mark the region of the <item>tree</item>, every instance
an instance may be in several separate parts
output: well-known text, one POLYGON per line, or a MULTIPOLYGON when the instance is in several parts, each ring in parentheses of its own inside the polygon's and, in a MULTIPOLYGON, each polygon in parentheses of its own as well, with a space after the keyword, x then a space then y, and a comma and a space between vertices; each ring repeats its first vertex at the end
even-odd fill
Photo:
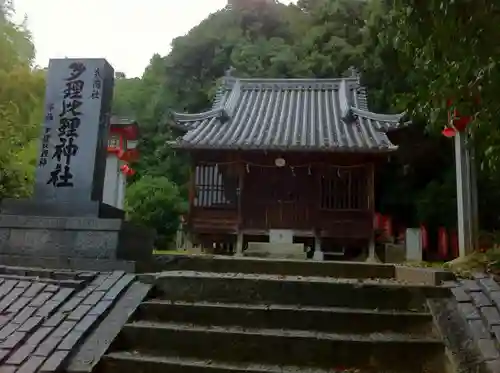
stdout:
POLYGON ((157 243, 157 247, 165 244, 171 241, 179 226, 180 220, 180 215, 186 211, 186 205, 184 200, 181 196, 177 187, 165 177, 159 177, 145 176, 135 182, 127 188, 125 209, 128 217, 132 222, 155 228, 159 236, 157 243))
POLYGON ((489 0, 469 1, 465 0, 447 1, 442 0, 421 2, 413 0, 397 0, 387 20, 387 27, 382 33, 383 37, 392 43, 397 51, 401 65, 408 71, 413 71, 409 82, 413 88, 412 94, 408 95, 408 106, 414 113, 424 115, 432 120, 433 124, 441 128, 446 124, 450 102, 462 116, 471 116, 474 120, 472 127, 479 149, 478 154, 486 154, 482 161, 488 163, 490 167, 495 168, 500 164, 500 129, 495 123, 500 115, 500 104, 497 98, 500 91, 497 83, 500 78, 498 39, 500 35, 500 29, 496 26, 500 20, 500 2, 489 0))
MULTIPOLYGON (((377 0, 379 6, 384 9, 385 14, 379 13, 378 20, 384 27, 373 27, 372 33, 386 52, 386 56, 393 56, 384 60, 395 65, 394 76, 401 76, 401 71, 406 72, 406 84, 393 84, 393 93, 399 88, 399 101, 416 118, 425 118, 429 132, 440 132, 448 123, 448 113, 455 108, 459 116, 469 116, 474 120, 469 127, 472 133, 479 169, 480 212, 482 223, 492 229, 492 221, 498 226, 498 219, 491 213, 500 206, 500 199, 493 186, 499 183, 498 169, 500 165, 500 129, 496 124, 500 111, 500 104, 497 98, 500 93, 497 82, 500 77, 500 70, 496 64, 500 57, 500 51, 497 47, 500 31, 497 26, 500 16, 500 3, 492 0, 469 1, 465 0, 448 1, 442 0, 431 1, 399 0, 390 3, 384 0, 377 0)), ((442 168, 443 182, 448 171, 442 168)), ((457 214, 453 208, 449 215, 457 214)), ((388 78, 380 73, 382 79, 388 78)))
MULTIPOLYGON (((481 106, 472 100, 459 101, 459 110, 477 115, 475 138, 484 161, 480 174, 482 188, 490 191, 483 201, 488 210, 500 205, 500 195, 491 192, 500 181, 494 170, 500 164, 495 155, 500 153, 500 131, 489 120, 498 110, 496 87, 494 65, 489 62, 489 53, 498 61, 494 47, 499 30, 493 30, 498 15, 490 1, 482 0, 475 2, 460 0, 454 2, 403 0, 299 0, 296 5, 285 6, 272 1, 234 0, 225 8, 209 16, 186 35, 173 40, 171 52, 167 56, 154 55, 141 79, 121 79, 117 81, 114 112, 135 118, 140 122, 142 138, 140 142, 141 158, 137 165, 136 181, 145 176, 168 178, 185 194, 187 159, 174 151, 167 143, 178 136, 167 127, 170 111, 198 112, 210 108, 219 80, 229 67, 235 67, 235 76, 272 78, 289 77, 310 77, 327 78, 338 77, 354 64, 362 73, 362 82, 368 89, 370 109, 385 113, 409 110, 413 128, 393 135, 400 149, 381 170, 377 208, 410 225, 429 220, 439 224, 453 225, 449 218, 455 216, 455 196, 450 193, 453 173, 451 143, 442 138, 439 130, 446 121, 445 103, 447 98, 462 98, 462 88, 472 82, 481 89, 481 106), (430 202, 435 195, 443 199, 438 212, 430 202), (461 25, 470 13, 473 23, 461 25), (479 33, 479 40, 475 41, 474 32, 479 33), (454 42, 459 35, 464 41, 454 42)), ((474 96, 475 89, 466 88, 474 96)))
POLYGON ((418 73, 412 75, 412 83, 416 84, 412 102, 415 109, 423 112, 431 117, 431 110, 446 110, 447 99, 452 99, 460 112, 476 116, 481 120, 490 119, 491 115, 497 115, 500 110, 500 105, 494 96, 498 91, 496 82, 500 76, 500 72, 496 64, 500 56, 500 52, 497 47, 500 31, 497 26, 500 19, 500 4, 492 0, 469 1, 465 0, 447 1, 442 0, 422 2, 414 0, 398 0, 388 19, 390 23, 384 35, 392 40, 407 69, 414 69, 418 73))
POLYGON ((359 66, 363 43, 361 31, 365 23, 364 14, 367 2, 363 0, 326 0, 306 1, 297 2, 302 11, 307 14, 308 30, 301 38, 298 44, 299 59, 303 62, 301 68, 307 76, 326 78, 341 76, 351 66, 359 66))
POLYGON ((10 2, 4 3, 0 10, 0 138, 2 142, 0 149, 0 199, 7 197, 20 197, 28 195, 31 191, 37 152, 37 145, 35 140, 38 136, 43 109, 44 79, 44 72, 30 69, 34 56, 34 47, 28 31, 24 25, 16 25, 11 21, 12 9, 10 2))

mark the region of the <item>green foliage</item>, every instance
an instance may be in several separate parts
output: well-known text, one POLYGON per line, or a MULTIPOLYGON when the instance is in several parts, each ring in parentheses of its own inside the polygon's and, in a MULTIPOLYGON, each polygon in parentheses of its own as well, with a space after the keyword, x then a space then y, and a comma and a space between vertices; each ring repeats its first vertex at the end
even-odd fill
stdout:
POLYGON ((395 139, 401 149, 383 169, 378 188, 378 209, 410 224, 426 221, 452 226, 456 215, 451 143, 443 142, 438 130, 446 123, 445 99, 451 98, 457 101, 460 112, 476 116, 475 140, 478 151, 483 209, 492 225, 500 225, 493 210, 500 206, 499 181, 496 170, 500 160, 500 130, 493 124, 500 111, 497 91, 499 50, 496 46, 500 34, 497 4, 486 0, 425 1, 407 0, 299 0, 296 5, 286 6, 267 1, 231 0, 228 7, 209 16, 186 35, 173 40, 171 52, 165 56, 154 55, 141 79, 120 78, 117 82, 114 114, 136 117, 141 126, 141 159, 136 166, 138 181, 142 177, 165 177, 184 191, 187 178, 187 161, 166 144, 177 136, 168 129, 169 111, 199 112, 209 108, 219 80, 230 66, 236 69, 235 75, 245 77, 338 77, 352 64, 362 71, 363 83, 368 89, 371 110, 385 113, 408 110, 420 135, 412 134, 395 139), (480 106, 471 97, 481 97, 480 106))
POLYGON ((16 25, 11 21, 12 9, 10 3, 3 3, 4 7, 0 7, 0 138, 2 142, 0 149, 0 199, 7 197, 20 197, 29 195, 32 188, 37 149, 36 139, 38 135, 40 121, 42 117, 44 86, 44 74, 40 71, 32 71, 31 66, 34 56, 34 49, 29 33, 23 25, 16 25))
POLYGON ((127 190, 126 199, 126 210, 128 218, 133 222, 155 228, 160 238, 159 242, 167 242, 171 240, 178 228, 181 214, 185 212, 186 208, 185 202, 181 197, 177 187, 165 177, 159 177, 145 176, 140 179, 129 186, 127 190))
POLYGON ((407 96, 407 105, 415 114, 423 115, 431 120, 433 125, 442 128, 447 124, 447 100, 452 100, 460 114, 472 116, 475 120, 472 128, 475 133, 476 144, 479 148, 478 154, 487 154, 487 157, 481 157, 481 162, 495 169, 500 159, 500 133, 495 123, 500 113, 500 104, 497 98, 500 91, 497 83, 500 79, 498 39, 500 35, 500 30, 497 25, 500 20, 500 5, 497 1, 489 0, 470 1, 466 0, 447 1, 443 0, 424 1, 408 0, 397 0, 385 19, 387 27, 381 31, 383 39, 397 50, 400 67, 413 73, 408 76, 413 92, 407 96))
POLYGON ((451 228, 456 225, 456 188, 455 177, 453 169, 448 169, 446 173, 442 179, 436 179, 427 184, 425 188, 419 192, 416 199, 417 217, 418 221, 425 222, 431 226, 443 226, 451 228), (455 211, 455 213, 449 213, 455 211))

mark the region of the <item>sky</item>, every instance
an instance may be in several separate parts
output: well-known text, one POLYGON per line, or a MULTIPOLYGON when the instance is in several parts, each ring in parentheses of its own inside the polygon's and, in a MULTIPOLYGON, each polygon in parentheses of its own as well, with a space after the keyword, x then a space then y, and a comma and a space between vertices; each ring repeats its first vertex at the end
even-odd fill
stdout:
MULTIPOLYGON (((185 34, 207 16, 226 5, 226 0, 72 0, 14 0, 17 17, 21 21, 26 14, 28 21, 28 26, 33 35, 37 52, 36 63, 42 67, 47 67, 49 58, 85 58, 105 57, 117 71, 123 72, 129 77, 141 76, 151 57, 156 53, 163 55, 168 54, 172 39, 185 34)), ((294 0, 281 0, 282 3, 289 3, 294 0)))

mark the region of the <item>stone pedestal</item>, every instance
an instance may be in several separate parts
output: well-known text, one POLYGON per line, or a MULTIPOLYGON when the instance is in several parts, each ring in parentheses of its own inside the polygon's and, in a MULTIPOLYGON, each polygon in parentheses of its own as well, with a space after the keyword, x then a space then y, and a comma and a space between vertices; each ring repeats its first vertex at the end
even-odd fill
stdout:
POLYGON ((1 214, 0 219, 0 255, 14 255, 67 258, 74 258, 112 260, 127 260, 131 261, 148 260, 152 254, 154 235, 151 230, 134 225, 121 219, 101 219, 97 217, 56 217, 1 214))
POLYGON ((40 216, 51 217, 83 217, 94 218, 117 219, 123 219, 125 215, 124 211, 113 206, 101 202, 93 201, 82 201, 76 200, 72 202, 58 202, 46 201, 34 199, 30 200, 26 199, 4 199, 0 206, 0 213, 8 215, 40 216))
POLYGON ((324 259, 324 254, 322 250, 321 239, 321 237, 320 236, 316 236, 315 239, 314 247, 313 260, 319 261, 323 261, 324 259))
POLYGON ((272 243, 250 242, 247 249, 244 253, 244 256, 249 257, 256 257, 274 259, 290 259, 305 260, 306 256, 303 244, 277 243, 272 243))

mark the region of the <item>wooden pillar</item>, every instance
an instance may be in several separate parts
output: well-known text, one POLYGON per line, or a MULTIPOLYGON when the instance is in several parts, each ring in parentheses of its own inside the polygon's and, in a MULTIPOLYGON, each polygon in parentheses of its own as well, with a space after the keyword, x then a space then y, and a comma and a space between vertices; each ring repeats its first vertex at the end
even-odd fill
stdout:
POLYGON ((457 196, 457 216, 458 236, 459 256, 463 257, 477 249, 478 212, 477 205, 477 185, 474 154, 468 141, 470 138, 467 133, 458 131, 455 135, 454 141, 455 149, 456 178, 457 196))
POLYGON ((473 250, 475 251, 480 249, 479 244, 479 214, 478 199, 477 176, 477 170, 476 153, 473 144, 470 149, 470 171, 471 193, 471 201, 472 227, 471 225, 472 233, 472 240, 473 250))
POLYGON ((374 191, 375 185, 375 167, 374 163, 370 163, 368 171, 367 169, 368 175, 368 206, 369 210, 371 211, 374 216, 375 213, 375 195, 374 191))
POLYGON ((322 243, 321 236, 319 232, 315 231, 314 242, 314 247, 313 260, 319 261, 323 261, 324 259, 324 254, 322 251, 322 247, 321 249, 322 243))
POLYGON ((374 163, 371 163, 367 171, 368 177, 367 176, 368 194, 368 208, 370 212, 372 228, 371 236, 368 249, 368 253, 367 262, 379 262, 379 261, 376 255, 375 248, 375 234, 373 224, 374 219, 375 215, 375 190, 374 192, 375 184, 375 167, 374 163))
POLYGON ((321 166, 321 167, 315 166, 311 170, 311 165, 309 170, 312 174, 313 180, 312 184, 315 191, 314 197, 309 200, 309 208, 311 216, 313 220, 314 244, 313 260, 320 261, 324 261, 324 254, 322 250, 322 242, 321 233, 322 229, 321 222, 322 187, 321 176, 326 174, 327 167, 321 166))
POLYGON ((191 249, 193 245, 192 244, 192 223, 193 217, 194 203, 196 196, 196 184, 195 186, 196 178, 196 163, 193 161, 191 161, 189 172, 188 191, 188 212, 187 216, 185 237, 186 241, 185 246, 186 249, 191 249))
POLYGON ((240 161, 238 164, 238 189, 237 193, 238 199, 237 203, 238 215, 238 224, 236 244, 236 251, 235 256, 242 256, 243 254, 244 236, 242 232, 244 220, 243 215, 242 202, 244 186, 245 168, 244 162, 240 161))

